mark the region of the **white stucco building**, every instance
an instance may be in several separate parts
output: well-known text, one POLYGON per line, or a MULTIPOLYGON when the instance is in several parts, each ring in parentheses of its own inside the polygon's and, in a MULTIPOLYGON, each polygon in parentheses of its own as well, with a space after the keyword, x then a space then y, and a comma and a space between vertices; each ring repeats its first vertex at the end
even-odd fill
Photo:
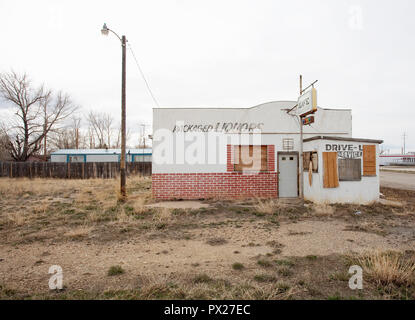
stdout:
POLYGON ((304 195, 305 199, 318 203, 351 203, 368 204, 379 199, 379 190, 380 186, 379 171, 379 144, 383 142, 379 140, 342 137, 322 136, 315 136, 304 140, 305 163, 303 180, 304 184, 304 195), (311 161, 314 153, 316 161, 311 161), (309 154, 310 162, 306 159, 309 154))

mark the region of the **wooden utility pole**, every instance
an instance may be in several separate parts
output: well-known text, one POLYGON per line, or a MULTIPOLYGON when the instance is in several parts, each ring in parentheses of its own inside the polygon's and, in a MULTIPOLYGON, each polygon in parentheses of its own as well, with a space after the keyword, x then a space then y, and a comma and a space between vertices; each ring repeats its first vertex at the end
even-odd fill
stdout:
POLYGON ((127 194, 126 193, 126 37, 123 35, 121 40, 122 44, 122 105, 121 120, 122 118, 121 125, 121 147, 120 168, 121 182, 120 191, 123 198, 125 198, 127 194))
POLYGON ((100 32, 104 35, 108 35, 109 32, 112 32, 121 41, 122 49, 122 81, 121 104, 121 145, 120 168, 120 175, 121 181, 120 188, 120 192, 122 199, 125 199, 127 195, 126 190, 126 43, 127 41, 125 35, 120 36, 112 30, 108 28, 105 22, 100 32))

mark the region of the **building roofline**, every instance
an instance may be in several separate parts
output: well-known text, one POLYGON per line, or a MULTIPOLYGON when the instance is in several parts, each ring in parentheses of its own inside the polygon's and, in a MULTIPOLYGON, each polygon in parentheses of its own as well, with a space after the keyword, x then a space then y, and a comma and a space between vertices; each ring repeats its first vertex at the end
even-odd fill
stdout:
POLYGON ((326 140, 345 141, 365 142, 372 143, 376 143, 380 144, 383 143, 383 140, 370 139, 360 138, 351 138, 335 136, 315 136, 309 138, 303 139, 303 142, 307 142, 315 140, 326 140))
MULTIPOLYGON (((107 149, 109 150, 101 149, 60 149, 50 153, 52 154, 50 155, 66 155, 71 154, 81 155, 85 154, 90 155, 108 155, 121 154, 121 149, 107 149)), ((152 152, 152 148, 127 148, 125 153, 136 154, 151 154, 152 152)))
MULTIPOLYGON (((297 103, 297 101, 287 100, 278 100, 276 101, 272 101, 259 104, 254 106, 248 107, 153 107, 153 111, 155 109, 172 109, 176 110, 180 109, 187 110, 187 109, 200 110, 208 109, 215 110, 222 110, 226 109, 235 110, 233 109, 239 110, 237 109, 245 110, 257 108, 264 105, 274 103, 288 103, 293 104, 297 103)), ((343 108, 337 109, 329 108, 317 107, 324 110, 342 111, 349 110, 353 110, 350 108, 343 108)), ((293 107, 291 106, 286 106, 289 107, 293 107)))

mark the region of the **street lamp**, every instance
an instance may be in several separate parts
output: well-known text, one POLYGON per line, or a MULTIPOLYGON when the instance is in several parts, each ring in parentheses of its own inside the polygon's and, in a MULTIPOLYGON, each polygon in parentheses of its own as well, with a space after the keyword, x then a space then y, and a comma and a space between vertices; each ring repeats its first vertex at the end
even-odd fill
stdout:
POLYGON ((111 31, 121 41, 122 49, 122 82, 121 105, 121 147, 120 170, 121 183, 120 186, 120 192, 123 199, 125 199, 127 195, 126 192, 126 43, 127 41, 125 35, 120 36, 112 30, 107 27, 105 22, 101 30, 102 35, 107 36, 111 31))

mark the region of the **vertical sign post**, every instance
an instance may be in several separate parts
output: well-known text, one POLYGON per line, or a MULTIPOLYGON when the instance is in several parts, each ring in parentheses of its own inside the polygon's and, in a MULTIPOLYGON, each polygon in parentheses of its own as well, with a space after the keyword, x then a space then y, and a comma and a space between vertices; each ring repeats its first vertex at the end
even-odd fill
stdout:
MULTIPOLYGON (((303 118, 308 115, 313 114, 317 111, 317 93, 313 85, 317 82, 317 80, 309 86, 303 90, 302 85, 302 75, 300 75, 300 95, 298 99, 297 108, 297 114, 300 126, 300 140, 299 173, 299 196, 301 200, 304 200, 304 183, 303 170, 304 172, 303 163, 303 118), (312 86, 311 90, 305 91, 312 86)), ((314 117, 309 117, 309 119, 306 119, 307 124, 314 122, 314 117)))
MULTIPOLYGON (((303 174, 303 128, 302 119, 301 115, 298 115, 299 122, 300 126, 300 144, 299 171, 299 196, 302 201, 304 200, 303 174)), ((300 75, 300 97, 302 94, 302 75, 300 75)))

